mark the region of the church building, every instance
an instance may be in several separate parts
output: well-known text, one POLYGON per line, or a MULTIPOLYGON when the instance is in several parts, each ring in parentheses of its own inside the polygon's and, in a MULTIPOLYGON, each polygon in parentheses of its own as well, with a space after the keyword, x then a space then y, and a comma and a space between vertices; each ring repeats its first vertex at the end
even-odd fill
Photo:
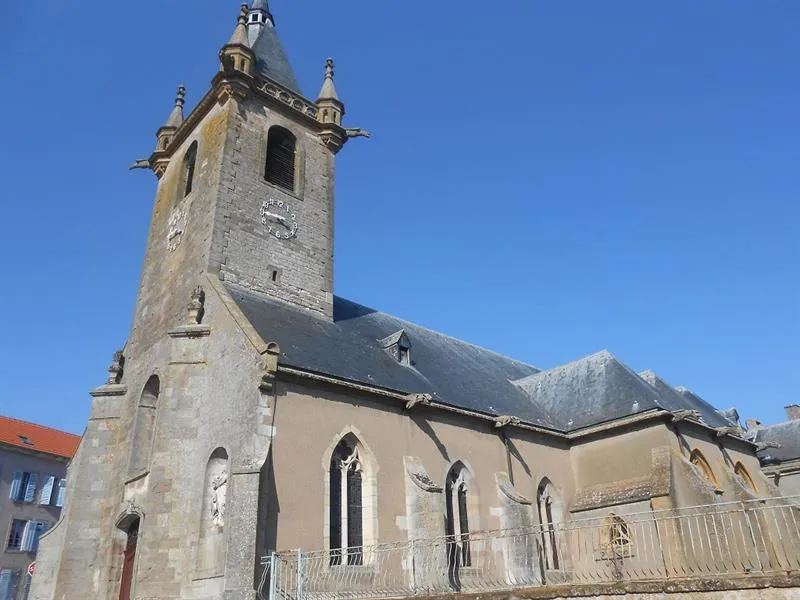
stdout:
POLYGON ((266 556, 299 548, 326 552, 326 568, 365 574, 371 567, 370 549, 382 544, 448 538, 454 563, 466 570, 480 561, 469 540, 479 532, 540 528, 540 559, 528 561, 540 579, 569 578, 568 558, 551 533, 579 519, 613 519, 612 547, 625 549, 628 515, 779 496, 777 488, 760 472, 755 443, 745 439, 737 421, 685 388, 672 386, 652 371, 635 373, 606 350, 545 371, 334 295, 334 180, 336 156, 352 138, 369 136, 364 130, 345 127, 345 106, 334 85, 334 60, 321 61, 322 86, 314 101, 302 94, 266 0, 242 6, 230 40, 219 50, 219 70, 193 110, 184 111, 185 90, 179 87, 173 109, 157 132, 153 154, 132 166, 153 171, 158 183, 131 330, 124 347, 114 354, 105 383, 93 390, 90 418, 67 477, 66 504, 59 522, 42 536, 30 600, 253 600, 266 596, 266 556))

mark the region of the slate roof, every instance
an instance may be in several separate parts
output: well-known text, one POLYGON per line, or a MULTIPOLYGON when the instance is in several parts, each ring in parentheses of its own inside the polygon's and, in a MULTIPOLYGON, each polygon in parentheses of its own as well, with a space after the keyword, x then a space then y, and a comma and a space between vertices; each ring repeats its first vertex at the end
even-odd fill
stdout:
POLYGON ((40 425, 7 417, 0 416, 0 444, 7 444, 12 446, 67 458, 74 456, 81 438, 76 435, 40 425))
POLYGON ((646 379, 638 375, 608 351, 604 350, 575 361, 513 382, 526 392, 533 402, 555 417, 562 429, 569 431, 649 411, 661 409, 672 411, 686 408, 677 392, 657 378, 654 373, 646 372, 646 379))
POLYGON ((278 342, 281 349, 280 364, 403 393, 431 393, 438 402, 495 416, 511 415, 531 424, 566 432, 652 410, 698 410, 705 423, 713 427, 731 426, 729 422, 709 404, 687 390, 677 391, 651 372, 638 375, 608 352, 604 351, 546 371, 338 297, 334 297, 334 319, 330 321, 307 311, 231 286, 226 287, 246 317, 266 342, 278 342), (411 367, 400 364, 383 350, 385 339, 402 331, 409 337, 411 348, 411 367))
POLYGON ((493 415, 513 415, 533 424, 556 428, 554 421, 531 402, 524 392, 509 382, 539 371, 534 367, 335 296, 333 322, 317 317, 313 313, 229 287, 228 290, 244 314, 265 341, 278 343, 281 350, 280 364, 405 393, 431 393, 436 401, 493 415), (408 335, 411 345, 411 367, 401 365, 383 350, 380 341, 402 329, 408 335))
POLYGON ((276 82, 294 92, 302 95, 296 76, 279 39, 275 27, 267 24, 251 47, 256 57, 256 72, 276 82))
POLYGON ((800 459, 800 420, 796 419, 769 426, 765 426, 757 431, 755 439, 756 442, 770 442, 779 444, 780 448, 767 448, 757 453, 762 463, 766 464, 777 461, 782 462, 796 459, 800 459))

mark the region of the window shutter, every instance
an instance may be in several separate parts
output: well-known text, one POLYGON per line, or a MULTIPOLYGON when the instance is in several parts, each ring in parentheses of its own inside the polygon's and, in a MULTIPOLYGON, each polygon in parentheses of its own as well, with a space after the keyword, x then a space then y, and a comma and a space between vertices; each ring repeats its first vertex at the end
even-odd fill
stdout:
POLYGON ((53 475, 49 475, 46 480, 40 492, 39 505, 50 505, 53 489, 55 482, 55 478, 53 475))
POLYGON ((63 507, 64 503, 66 488, 66 483, 67 483, 66 479, 59 480, 57 495, 55 503, 55 506, 59 507, 63 507))
POLYGON ((37 552, 38 548, 40 536, 49 529, 49 524, 44 522, 35 522, 35 525, 32 543, 31 552, 37 552))
POLYGON ((15 596, 20 574, 20 570, 12 570, 9 583, 8 596, 9 600, 13 600, 15 596))
POLYGON ((34 500, 36 487, 38 479, 38 473, 31 473, 29 477, 25 491, 24 500, 26 502, 32 503, 34 500))
POLYGON ((0 572, 0 600, 11 600, 10 590, 11 576, 12 572, 10 569, 2 569, 0 572))
POLYGON ((35 535, 36 521, 27 521, 24 528, 22 536, 22 541, 20 545, 20 550, 27 552, 29 552, 32 550, 33 540, 35 535))
POLYGON ((12 501, 16 501, 20 498, 23 475, 23 471, 16 471, 13 476, 13 480, 11 485, 9 497, 12 501))

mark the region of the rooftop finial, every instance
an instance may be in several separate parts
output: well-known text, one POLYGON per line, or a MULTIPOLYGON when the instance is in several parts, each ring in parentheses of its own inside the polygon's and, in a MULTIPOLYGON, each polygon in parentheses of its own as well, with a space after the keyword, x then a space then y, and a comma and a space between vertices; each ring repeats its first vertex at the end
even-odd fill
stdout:
POLYGON ((319 95, 318 100, 339 100, 334 83, 334 59, 329 57, 326 61, 325 70, 325 77, 322 88, 319 95))
POLYGON ((184 107, 186 90, 185 86, 182 84, 178 87, 176 95, 175 106, 184 107))
POLYGON ((184 118, 183 113, 183 109, 185 102, 185 98, 186 90, 185 86, 181 84, 177 90, 174 106, 166 123, 165 122, 165 127, 174 127, 176 128, 182 124, 184 118))
POLYGON ((247 4, 241 4, 240 11, 235 29, 227 45, 242 45, 249 46, 247 28, 247 23, 249 11, 249 8, 247 4))

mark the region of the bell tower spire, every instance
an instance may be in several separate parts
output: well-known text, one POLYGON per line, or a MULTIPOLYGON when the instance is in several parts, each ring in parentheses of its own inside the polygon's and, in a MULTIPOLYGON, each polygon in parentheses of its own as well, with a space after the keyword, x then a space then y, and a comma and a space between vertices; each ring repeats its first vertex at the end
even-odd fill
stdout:
POLYGON ((273 16, 269 10, 268 0, 254 0, 248 16, 248 36, 249 44, 252 46, 258 38, 262 30, 266 27, 270 27, 274 28, 275 24, 273 16))

